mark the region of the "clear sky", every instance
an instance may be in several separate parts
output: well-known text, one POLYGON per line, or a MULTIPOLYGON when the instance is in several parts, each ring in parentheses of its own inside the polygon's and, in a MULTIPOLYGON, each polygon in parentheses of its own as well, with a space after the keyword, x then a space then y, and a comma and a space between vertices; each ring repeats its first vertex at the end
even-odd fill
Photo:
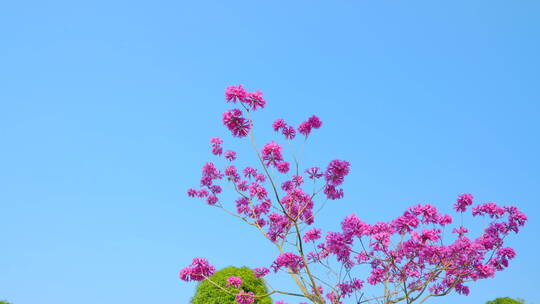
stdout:
POLYGON ((256 116, 260 144, 272 138, 269 123, 280 116, 295 124, 316 113, 325 123, 310 140, 305 158, 311 164, 323 166, 335 157, 351 161, 352 171, 345 185, 345 199, 331 203, 321 217, 321 227, 334 230, 344 216, 354 212, 367 222, 392 219, 413 203, 431 203, 447 211, 459 193, 471 192, 478 200, 518 205, 531 219, 521 234, 509 240, 518 253, 510 268, 493 279, 472 284, 470 297, 450 296, 430 303, 481 303, 498 296, 520 297, 538 304, 540 188, 540 1, 265 1, 90 1, 18 1, 0 3, 0 229, 0 297, 17 304, 47 304, 188 303, 196 285, 179 281, 177 272, 195 256, 205 256, 219 268, 230 265, 262 266, 270 264, 275 254, 267 243, 240 222, 185 196, 186 188, 197 185, 201 165, 210 158, 208 139, 217 135, 224 137, 226 147, 237 149, 241 158, 253 159, 242 141, 230 137, 220 123, 220 114, 229 108, 222 99, 226 85, 242 83, 248 88, 263 90, 269 106, 256 116))

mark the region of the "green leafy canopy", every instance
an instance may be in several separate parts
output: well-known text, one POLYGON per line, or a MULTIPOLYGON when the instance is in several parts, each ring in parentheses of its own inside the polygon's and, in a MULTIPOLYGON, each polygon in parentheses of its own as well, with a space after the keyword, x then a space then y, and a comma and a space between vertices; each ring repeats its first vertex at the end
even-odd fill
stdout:
MULTIPOLYGON (((236 268, 238 267, 228 267, 218 271, 210 277, 211 280, 228 290, 232 291, 234 293, 240 291, 232 286, 230 287, 225 287, 227 278, 231 276, 237 276, 241 278, 243 282, 240 288, 247 292, 252 292, 257 295, 266 294, 268 291, 263 279, 259 279, 255 277, 253 271, 247 267, 236 268)), ((211 283, 205 280, 199 283, 194 296, 191 301, 192 304, 237 304, 233 295, 228 294, 211 283)), ((272 300, 268 297, 257 298, 254 304, 272 304, 272 300)))
POLYGON ((502 298, 497 298, 494 300, 486 302, 486 304, 521 304, 526 303, 522 300, 517 300, 507 297, 500 297, 502 298))

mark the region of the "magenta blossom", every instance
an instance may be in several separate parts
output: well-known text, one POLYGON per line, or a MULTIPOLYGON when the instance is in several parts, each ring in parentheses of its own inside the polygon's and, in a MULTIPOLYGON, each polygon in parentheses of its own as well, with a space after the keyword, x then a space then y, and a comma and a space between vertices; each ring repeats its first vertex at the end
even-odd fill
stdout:
POLYGON ((228 102, 236 103, 237 102, 245 102, 247 94, 248 94, 242 86, 241 84, 237 86, 231 86, 227 87, 225 93, 225 97, 228 102))
POLYGON ((245 292, 244 290, 240 290, 240 292, 236 295, 235 300, 237 303, 242 304, 250 304, 254 302, 255 300, 255 296, 253 292, 245 292))
POLYGON ((224 125, 231 131, 233 136, 238 137, 244 137, 248 135, 252 125, 251 120, 245 119, 247 118, 242 117, 242 112, 238 109, 233 109, 223 113, 223 118, 222 120, 224 125))
POLYGON ((303 134, 306 138, 311 133, 312 129, 317 129, 321 127, 322 126, 322 122, 317 116, 313 115, 306 121, 301 123, 298 128, 299 133, 303 134))
POLYGON ((236 152, 231 150, 229 150, 224 153, 224 157, 228 160, 232 162, 232 161, 236 160, 236 152))
POLYGON ((288 162, 282 161, 283 162, 279 162, 276 167, 280 173, 286 173, 288 172, 290 168, 290 164, 288 162))
POLYGON ((240 277, 236 276, 229 276, 226 281, 226 285, 227 287, 234 286, 235 288, 239 288, 242 284, 242 280, 240 277))
POLYGON ((473 201, 473 196, 470 194, 464 194, 459 196, 454 206, 454 210, 458 212, 464 212, 468 206, 472 205, 473 201))
POLYGON ((188 266, 180 271, 180 279, 187 281, 201 281, 210 276, 214 273, 215 267, 209 264, 207 260, 203 258, 194 258, 191 265, 188 266))
POLYGON ((321 174, 320 172, 320 168, 318 167, 312 167, 308 169, 307 168, 305 172, 308 174, 310 179, 317 179, 323 176, 322 172, 321 174))
POLYGON ((287 127, 287 125, 283 119, 277 119, 272 125, 274 131, 278 131, 283 128, 287 127))
POLYGON ((304 242, 312 242, 320 238, 321 236, 321 230, 317 228, 313 228, 305 233, 303 237, 304 242))
POLYGON ((247 94, 245 103, 246 103, 252 108, 250 109, 257 110, 260 106, 261 110, 265 106, 266 102, 262 97, 263 93, 261 91, 257 91, 255 92, 251 92, 247 94))
POLYGON ((341 160, 332 160, 328 166, 325 172, 325 178, 328 184, 335 186, 339 186, 343 183, 345 176, 349 174, 350 166, 349 162, 341 160))
POLYGON ((287 252, 279 255, 272 265, 274 272, 277 272, 280 268, 284 267, 289 269, 290 271, 294 273, 298 273, 300 269, 301 269, 305 267, 304 262, 303 262, 301 257, 296 255, 291 252, 287 252))
POLYGON ((285 137, 285 138, 290 140, 294 139, 296 135, 296 131, 295 130, 292 126, 287 126, 282 129, 282 133, 285 137))
POLYGON ((261 153, 261 156, 264 161, 266 166, 273 166, 277 167, 277 165, 283 161, 283 157, 281 152, 282 148, 282 147, 274 142, 272 142, 265 145, 264 146, 261 153))
POLYGON ((255 268, 253 269, 255 277, 258 278, 264 277, 265 276, 270 272, 268 268, 264 267, 258 267, 260 268, 255 268))

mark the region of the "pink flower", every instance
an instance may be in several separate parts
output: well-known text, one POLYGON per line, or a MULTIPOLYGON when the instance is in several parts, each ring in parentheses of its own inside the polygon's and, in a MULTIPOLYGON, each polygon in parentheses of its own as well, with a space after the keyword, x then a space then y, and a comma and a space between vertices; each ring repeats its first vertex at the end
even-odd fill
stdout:
POLYGON ((211 138, 210 142, 213 144, 221 145, 224 142, 219 138, 221 137, 215 137, 211 138))
POLYGON ((313 222, 313 218, 312 209, 314 205, 309 194, 304 193, 300 188, 296 188, 289 191, 286 196, 282 197, 281 202, 285 209, 288 215, 294 219, 301 219, 305 221, 308 225, 313 222))
POLYGON ((246 167, 243 171, 244 177, 248 178, 255 177, 255 176, 257 173, 256 169, 255 169, 251 167, 246 167))
POLYGON ((248 181, 244 180, 240 180, 242 181, 238 182, 237 186, 240 191, 247 191, 249 186, 249 185, 248 181))
POLYGON ((461 284, 457 284, 455 287, 456 292, 460 294, 469 295, 470 292, 469 287, 465 286, 461 284))
POLYGON ((212 184, 213 180, 220 179, 223 177, 223 176, 219 170, 215 168, 215 166, 212 162, 208 162, 203 166, 202 171, 201 186, 209 186, 212 184))
POLYGON ((472 209, 472 212, 473 216, 481 215, 485 215, 486 214, 492 218, 499 218, 505 214, 505 209, 496 205, 494 202, 487 202, 489 203, 482 204, 477 206, 472 209))
POLYGON ((289 163, 284 161, 277 163, 277 168, 280 173, 287 173, 289 171, 290 167, 289 163))
POLYGON ((443 226, 447 225, 452 223, 452 217, 450 215, 446 214, 447 215, 440 215, 439 218, 438 223, 443 226))
POLYGON ((475 277, 484 278, 493 277, 495 273, 495 270, 493 266, 485 264, 481 264, 476 267, 477 272, 474 274, 473 275, 473 280, 474 278, 475 277))
POLYGON ((222 149, 221 145, 223 142, 219 137, 215 137, 210 140, 211 144, 212 142, 211 149, 212 154, 217 155, 221 155, 222 153, 222 149))
POLYGON ((232 161, 236 160, 236 152, 231 150, 229 150, 225 152, 224 157, 228 160, 232 162, 232 161))
POLYGON ((236 302, 240 304, 250 304, 254 302, 255 301, 255 297, 253 292, 246 292, 243 290, 242 290, 236 295, 235 300, 236 302))
POLYGON ((197 195, 197 191, 195 189, 189 188, 191 189, 188 189, 187 193, 189 197, 195 197, 197 195))
POLYGON ((242 280, 240 277, 236 276, 229 276, 226 281, 226 285, 227 287, 234 286, 235 288, 239 288, 242 284, 242 280))
POLYGON ((331 291, 333 292, 329 292, 325 295, 328 300, 330 300, 330 303, 337 303, 341 304, 340 297, 341 296, 337 295, 335 291, 331 291))
POLYGON ((322 122, 315 114, 308 119, 308 123, 310 124, 312 128, 317 129, 321 127, 322 126, 322 122))
POLYGON ((270 165, 276 166, 283 161, 283 157, 281 153, 281 151, 282 147, 274 142, 272 142, 267 144, 263 147, 261 155, 263 160, 265 161, 265 165, 268 166, 272 166, 270 165))
POLYGON ((341 283, 337 285, 337 286, 341 293, 341 297, 349 296, 354 292, 361 289, 363 286, 364 281, 357 279, 353 279, 352 281, 341 283))
POLYGON ((462 235, 468 232, 468 229, 462 226, 458 227, 460 228, 454 228, 452 232, 457 234, 462 235))
POLYGON ((227 102, 230 102, 235 103, 239 101, 241 102, 245 102, 247 93, 241 84, 237 86, 230 86, 226 88, 225 95, 227 102))
POLYGON ((304 182, 302 176, 298 175, 293 175, 292 180, 292 181, 295 185, 296 186, 298 187, 299 186, 304 182))
POLYGON ((325 249, 330 253, 335 255, 339 262, 348 262, 349 258, 352 248, 351 249, 352 240, 348 238, 343 234, 337 233, 335 232, 331 232, 326 235, 325 249))
POLYGON ((265 101, 262 96, 264 94, 260 91, 255 91, 257 92, 253 92, 247 93, 245 103, 249 105, 253 110, 257 110, 257 108, 264 108, 266 101, 265 101))
POLYGON ((298 126, 298 132, 302 134, 307 137, 310 133, 312 128, 311 124, 307 121, 303 122, 298 126))
POLYGON ((414 239, 418 240, 422 242, 431 241, 435 241, 439 240, 440 236, 441 230, 437 229, 425 229, 420 232, 421 233, 413 232, 412 235, 413 239, 414 239))
POLYGON ((516 255, 514 249, 510 248, 502 248, 497 251, 497 255, 502 256, 509 259, 513 259, 516 255))
POLYGON ((308 137, 312 130, 313 129, 317 129, 321 127, 322 126, 322 122, 321 121, 317 116, 313 115, 308 120, 301 123, 298 128, 298 131, 306 137, 308 137))
POLYGON ((180 271, 180 279, 186 281, 201 281, 210 276, 214 273, 215 267, 209 264, 207 260, 203 258, 197 257, 193 259, 192 264, 188 266, 180 271))
POLYGON ((344 181, 344 177, 349 174, 349 169, 350 165, 347 161, 339 160, 332 160, 328 166, 325 172, 325 178, 328 184, 335 186, 341 185, 344 181))
POLYGON ((454 205, 454 210, 458 212, 464 212, 468 206, 472 205, 473 201, 473 196, 470 194, 464 194, 459 196, 455 204, 454 205))
POLYGON ((218 202, 218 198, 214 195, 211 195, 207 197, 207 202, 208 204, 213 206, 214 205, 218 202))
POLYGON ((331 185, 326 185, 324 188, 324 193, 328 199, 333 200, 335 200, 343 198, 344 194, 343 189, 337 189, 335 186, 331 185))
POLYGON ((351 214, 344 219, 341 223, 341 227, 344 235, 347 239, 352 240, 354 236, 359 237, 366 236, 370 234, 370 229, 371 227, 367 224, 361 221, 355 214, 351 214))
POLYGON ((282 133, 285 137, 287 139, 291 140, 295 138, 296 134, 296 133, 295 129, 291 126, 290 126, 283 127, 282 132, 282 133))
POLYGON ((321 174, 320 172, 320 168, 318 167, 312 167, 310 168, 305 170, 305 171, 309 176, 310 179, 317 179, 323 176, 322 172, 321 174))
POLYGON ((255 277, 258 278, 264 277, 265 276, 270 272, 268 268, 264 267, 258 267, 260 268, 255 268, 253 269, 255 277))
POLYGON ((210 191, 214 194, 218 194, 222 192, 222 190, 221 186, 217 185, 211 185, 213 186, 209 186, 210 191))
POLYGON ((292 181, 286 181, 284 182, 283 182, 281 186, 282 190, 287 191, 287 192, 292 190, 293 188, 294 190, 294 185, 292 181))
POLYGON ((226 166, 225 172, 224 172, 228 179, 236 183, 240 180, 240 176, 237 171, 236 167, 232 165, 231 165, 227 167, 226 166))
POLYGON ((233 136, 238 137, 244 137, 248 135, 252 125, 251 120, 245 119, 247 118, 242 117, 242 112, 238 109, 233 109, 223 113, 223 118, 222 120, 224 125, 231 131, 233 136))
POLYGON ((283 119, 277 119, 272 125, 273 128, 276 132, 283 128, 287 127, 287 125, 283 119))
POLYGON ((249 206, 250 204, 250 200, 244 197, 240 197, 235 201, 236 203, 237 212, 240 214, 250 215, 251 210, 249 206))
POLYGON ((263 187, 258 184, 259 183, 253 182, 250 186, 249 188, 251 197, 256 197, 260 200, 265 199, 267 195, 267 190, 263 187))
POLYGON ((321 236, 321 230, 317 228, 313 228, 305 233, 303 237, 304 242, 311 242, 316 240, 320 238, 321 236))
POLYGON ((266 181, 266 177, 262 174, 258 174, 255 176, 255 180, 258 182, 262 182, 261 183, 266 181))
POLYGON ((291 252, 285 252, 287 253, 280 254, 274 262, 271 267, 273 268, 274 272, 277 272, 280 268, 284 267, 288 268, 291 272, 296 273, 298 273, 300 269, 304 268, 305 266, 301 257, 296 255, 291 252))
POLYGON ((201 190, 197 192, 197 197, 200 198, 207 197, 209 193, 206 189, 201 189, 201 190))

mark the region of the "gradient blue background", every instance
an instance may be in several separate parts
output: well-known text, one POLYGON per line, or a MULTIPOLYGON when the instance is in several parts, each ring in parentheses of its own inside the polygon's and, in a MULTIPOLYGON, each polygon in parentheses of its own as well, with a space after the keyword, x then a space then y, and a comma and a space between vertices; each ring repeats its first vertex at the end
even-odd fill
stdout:
POLYGON ((522 297, 530 303, 538 303, 540 187, 540 1, 274 1, 270 4, 254 1, 5 1, 0 4, 0 282, 0 297, 17 304, 39 304, 187 303, 196 285, 179 281, 176 272, 195 256, 205 256, 218 267, 230 265, 260 266, 270 264, 275 254, 271 246, 236 220, 185 196, 185 189, 198 184, 200 166, 210 158, 207 139, 218 134, 226 139, 226 148, 237 148, 240 157, 252 158, 240 140, 230 138, 219 122, 221 113, 228 108, 222 97, 226 85, 242 83, 250 89, 262 89, 268 102, 267 110, 257 113, 259 144, 271 139, 270 123, 280 116, 295 124, 316 112, 326 124, 311 139, 304 158, 311 164, 324 166, 332 158, 348 159, 352 164, 344 201, 333 202, 320 218, 321 227, 334 230, 343 216, 354 212, 368 222, 393 218, 411 204, 429 202, 448 212, 457 194, 472 192, 478 200, 518 205, 531 219, 521 234, 509 240, 519 253, 509 269, 493 279, 472 284, 470 297, 449 296, 430 303, 481 303, 498 296, 522 297))

